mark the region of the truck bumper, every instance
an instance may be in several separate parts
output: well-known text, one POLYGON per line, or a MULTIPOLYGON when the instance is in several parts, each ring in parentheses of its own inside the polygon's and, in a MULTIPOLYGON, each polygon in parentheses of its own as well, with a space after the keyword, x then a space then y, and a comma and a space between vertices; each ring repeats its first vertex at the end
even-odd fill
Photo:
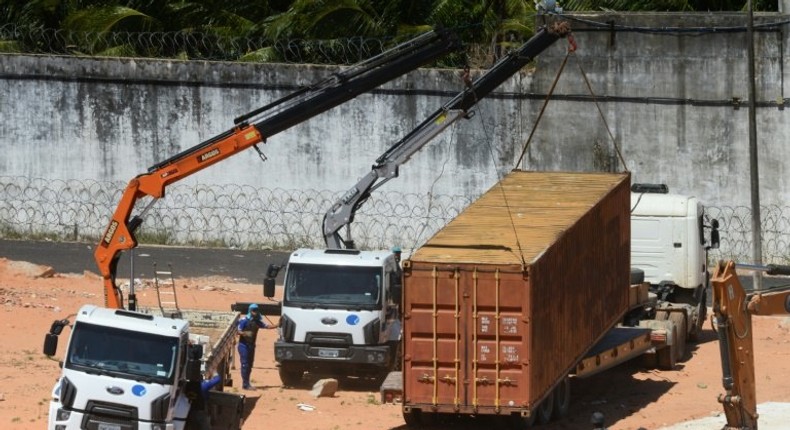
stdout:
MULTIPOLYGON (((67 430, 84 428, 83 423, 86 417, 83 413, 76 411, 67 411, 61 408, 59 402, 50 402, 48 425, 47 430, 67 430)), ((128 430, 126 429, 145 430, 180 430, 184 428, 184 422, 174 423, 165 423, 155 424, 148 422, 136 421, 138 422, 130 422, 100 423, 91 420, 87 428, 113 429, 128 430)))
POLYGON ((320 364, 341 366, 346 365, 362 365, 382 369, 390 367, 392 352, 388 345, 368 346, 355 345, 344 347, 319 347, 306 344, 290 343, 282 341, 276 341, 274 347, 275 360, 279 363, 288 362, 296 364, 301 363, 307 368, 320 364))

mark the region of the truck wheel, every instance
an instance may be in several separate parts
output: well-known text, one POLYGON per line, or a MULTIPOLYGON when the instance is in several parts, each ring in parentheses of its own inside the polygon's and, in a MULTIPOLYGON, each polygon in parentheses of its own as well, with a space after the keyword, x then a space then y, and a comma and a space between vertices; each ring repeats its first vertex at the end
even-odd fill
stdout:
POLYGON ((689 332, 688 339, 693 342, 699 341, 700 336, 703 329, 703 326, 707 318, 707 289, 704 289, 701 296, 700 301, 697 306, 697 319, 693 328, 689 332))
POLYGON ((417 410, 411 410, 407 412, 405 410, 403 413, 403 417, 407 427, 414 428, 418 428, 422 427, 421 411, 417 410))
POLYGON ((301 382, 303 377, 304 372, 299 368, 285 364, 281 364, 279 368, 279 375, 283 385, 287 387, 294 387, 298 386, 301 382))
POLYGON ((435 423, 437 418, 435 413, 425 412, 421 410, 417 409, 412 409, 407 412, 403 411, 403 417, 405 422, 408 427, 413 428, 422 428, 426 426, 429 426, 435 423))
POLYGON ((525 430, 530 429, 534 427, 537 419, 537 410, 533 409, 529 417, 524 417, 519 414, 514 414, 509 416, 509 427, 514 430, 525 430))
POLYGON ((570 408, 571 393, 570 378, 566 376, 555 389, 554 398, 554 416, 559 419, 566 416, 570 408))
POLYGON ((549 394, 541 403, 538 407, 537 414, 537 419, 540 424, 546 424, 550 422, 552 418, 554 410, 555 396, 555 392, 552 390, 549 394))
POLYGON ((677 354, 675 350, 677 344, 677 340, 679 337, 677 324, 672 324, 673 339, 675 340, 674 345, 669 345, 656 350, 656 359, 658 368, 664 370, 671 370, 675 368, 677 354))
POLYGON ((676 362, 681 362, 684 360, 686 351, 686 333, 687 335, 685 316, 680 312, 674 312, 670 314, 669 318, 676 330, 677 337, 675 339, 675 358, 676 362))

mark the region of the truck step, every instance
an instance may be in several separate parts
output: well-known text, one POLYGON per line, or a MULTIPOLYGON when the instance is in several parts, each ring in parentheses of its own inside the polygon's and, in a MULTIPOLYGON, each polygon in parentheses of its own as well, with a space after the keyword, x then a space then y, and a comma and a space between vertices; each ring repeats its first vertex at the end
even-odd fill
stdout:
POLYGON ((574 376, 582 378, 593 375, 636 357, 653 347, 651 340, 651 329, 639 327, 614 327, 599 340, 576 366, 574 376))

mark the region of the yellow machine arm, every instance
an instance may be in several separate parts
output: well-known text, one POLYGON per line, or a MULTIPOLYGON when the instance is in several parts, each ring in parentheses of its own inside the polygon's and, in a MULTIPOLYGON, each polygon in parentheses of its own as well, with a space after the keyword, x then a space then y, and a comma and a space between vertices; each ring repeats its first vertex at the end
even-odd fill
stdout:
MULTIPOLYGON (((758 418, 756 407, 756 391, 752 326, 751 315, 764 315, 790 314, 790 290, 772 291, 761 293, 747 294, 738 277, 736 270, 737 263, 721 261, 718 265, 711 281, 713 293, 713 311, 718 333, 722 364, 724 393, 717 398, 723 406, 727 422, 724 430, 756 430, 758 418)), ((764 271, 769 274, 790 275, 790 266, 769 265, 767 266, 749 266, 750 269, 764 271)))

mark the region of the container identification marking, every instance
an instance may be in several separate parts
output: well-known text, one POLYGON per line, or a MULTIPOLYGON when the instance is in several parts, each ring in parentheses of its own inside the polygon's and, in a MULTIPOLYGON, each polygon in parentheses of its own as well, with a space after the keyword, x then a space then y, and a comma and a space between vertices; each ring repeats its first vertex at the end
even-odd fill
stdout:
POLYGON ((480 327, 480 331, 483 333, 488 333, 491 322, 490 317, 486 316, 481 316, 480 321, 481 326, 480 327))
POLYGON ((508 334, 518 334, 518 319, 515 317, 504 317, 501 319, 502 329, 503 333, 508 334))
POLYGON ((502 355, 502 359, 507 362, 512 363, 517 363, 519 360, 519 352, 517 347, 513 345, 503 345, 501 347, 502 355))
POLYGON ((479 361, 483 362, 487 362, 488 361, 488 357, 486 356, 490 353, 490 349, 488 345, 480 345, 480 348, 479 361))

